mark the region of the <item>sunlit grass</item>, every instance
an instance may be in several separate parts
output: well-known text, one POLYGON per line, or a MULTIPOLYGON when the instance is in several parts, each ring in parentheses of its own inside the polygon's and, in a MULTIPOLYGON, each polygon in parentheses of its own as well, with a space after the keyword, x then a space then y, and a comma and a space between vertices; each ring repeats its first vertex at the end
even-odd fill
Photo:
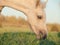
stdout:
POLYGON ((34 33, 26 32, 10 32, 6 33, 0 34, 0 45, 60 45, 60 37, 58 37, 58 33, 49 33, 48 37, 46 38, 48 39, 42 40, 37 40, 34 33))
POLYGON ((60 45, 60 32, 49 32, 48 35, 47 39, 43 40, 37 40, 35 34, 32 32, 31 31, 29 28, 24 28, 20 27, 22 28, 18 27, 4 27, 0 28, 0 45, 60 45))

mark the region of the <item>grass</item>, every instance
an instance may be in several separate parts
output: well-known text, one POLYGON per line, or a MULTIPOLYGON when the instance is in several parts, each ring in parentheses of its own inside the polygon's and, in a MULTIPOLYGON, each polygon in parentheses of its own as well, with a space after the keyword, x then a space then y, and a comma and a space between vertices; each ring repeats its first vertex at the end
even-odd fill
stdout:
POLYGON ((29 32, 9 32, 11 33, 6 33, 0 34, 0 45, 60 45, 60 36, 59 38, 60 32, 59 34, 57 33, 49 33, 49 34, 46 40, 37 40, 34 34, 29 32))
POLYGON ((37 40, 36 37, 34 33, 30 32, 30 29, 26 29, 26 30, 21 28, 8 27, 8 28, 7 27, 4 27, 4 28, 0 28, 1 31, 0 31, 0 45, 60 45, 60 32, 49 32, 48 35, 47 39, 44 40, 37 40), (21 30, 24 30, 24 31, 21 30), (25 32, 24 32, 25 31, 25 32))

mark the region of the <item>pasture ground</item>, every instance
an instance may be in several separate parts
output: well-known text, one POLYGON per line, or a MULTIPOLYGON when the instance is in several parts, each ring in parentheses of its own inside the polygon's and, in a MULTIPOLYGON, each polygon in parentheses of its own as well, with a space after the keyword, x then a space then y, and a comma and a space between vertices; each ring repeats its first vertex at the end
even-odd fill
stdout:
POLYGON ((0 45, 60 45, 60 32, 49 32, 48 35, 47 39, 43 40, 37 40, 35 35, 29 28, 25 28, 15 27, 4 27, 0 28, 0 45))

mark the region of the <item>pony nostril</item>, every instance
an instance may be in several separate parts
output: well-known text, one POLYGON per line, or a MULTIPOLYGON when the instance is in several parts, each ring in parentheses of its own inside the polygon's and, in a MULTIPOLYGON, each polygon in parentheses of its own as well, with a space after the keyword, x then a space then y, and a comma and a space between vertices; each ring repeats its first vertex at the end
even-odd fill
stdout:
POLYGON ((43 31, 40 31, 41 35, 42 35, 41 39, 45 40, 47 37, 47 33, 43 31))
POLYGON ((0 11, 1 13, 1 9, 0 11))
POLYGON ((47 34, 45 34, 42 38, 44 41, 47 37, 47 34))

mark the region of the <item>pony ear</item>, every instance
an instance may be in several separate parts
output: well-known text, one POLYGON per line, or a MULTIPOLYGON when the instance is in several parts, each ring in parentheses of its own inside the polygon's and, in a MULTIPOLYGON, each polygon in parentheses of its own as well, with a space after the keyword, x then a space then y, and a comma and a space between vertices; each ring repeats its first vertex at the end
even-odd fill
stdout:
POLYGON ((43 8, 45 8, 48 1, 49 0, 37 0, 36 6, 37 8, 39 4, 43 6, 43 8))
POLYGON ((41 0, 37 0, 36 7, 39 5, 40 1, 41 0))
POLYGON ((40 0, 40 2, 45 3, 47 3, 48 0, 40 0))
POLYGON ((48 0, 44 0, 43 4, 42 2, 42 7, 43 9, 46 8, 46 3, 47 5, 48 0))

